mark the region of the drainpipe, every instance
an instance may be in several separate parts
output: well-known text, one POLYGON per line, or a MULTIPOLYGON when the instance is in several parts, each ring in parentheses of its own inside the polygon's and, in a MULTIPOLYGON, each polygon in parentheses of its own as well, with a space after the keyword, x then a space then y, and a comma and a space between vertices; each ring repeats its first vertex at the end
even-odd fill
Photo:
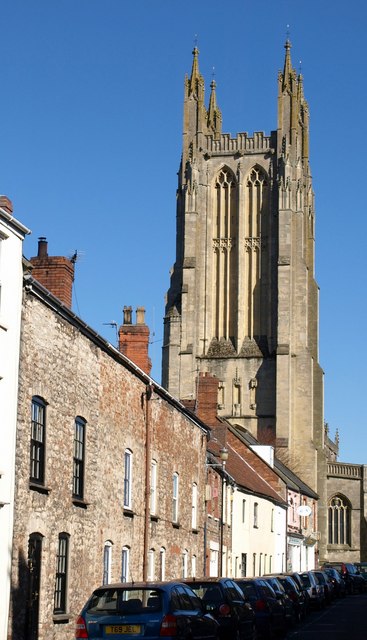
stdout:
POLYGON ((148 555, 149 539, 150 517, 150 501, 151 485, 150 480, 151 458, 151 435, 150 412, 150 401, 153 390, 153 384, 147 384, 145 394, 142 395, 145 399, 146 444, 145 469, 145 509, 144 532, 143 568, 143 581, 146 582, 148 578, 148 555))

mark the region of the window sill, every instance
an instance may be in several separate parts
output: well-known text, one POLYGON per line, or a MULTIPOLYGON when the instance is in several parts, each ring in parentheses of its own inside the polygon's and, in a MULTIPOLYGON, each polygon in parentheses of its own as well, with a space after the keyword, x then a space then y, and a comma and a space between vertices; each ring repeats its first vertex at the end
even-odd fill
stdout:
POLYGON ((158 522, 159 520, 159 516, 155 514, 150 514, 150 520, 154 522, 158 522))
POLYGON ((73 497, 72 500, 72 504, 77 507, 86 509, 89 505, 90 503, 84 500, 84 499, 73 497))
POLYGON ((199 530, 195 527, 196 528, 192 528, 192 533, 194 534, 198 534, 199 532, 199 530))
POLYGON ((130 518, 133 518, 135 514, 134 513, 132 509, 125 507, 123 509, 123 515, 130 518))
POLYGON ((172 522, 172 524, 173 528, 178 529, 179 529, 181 525, 180 524, 179 522, 172 522))
POLYGON ((67 624, 72 618, 71 614, 65 613, 62 613, 58 614, 53 614, 53 622, 56 624, 67 624))
POLYGON ((33 481, 30 481, 29 484, 29 489, 32 490, 36 491, 43 494, 47 494, 48 495, 51 491, 52 490, 48 487, 42 484, 39 484, 33 481))

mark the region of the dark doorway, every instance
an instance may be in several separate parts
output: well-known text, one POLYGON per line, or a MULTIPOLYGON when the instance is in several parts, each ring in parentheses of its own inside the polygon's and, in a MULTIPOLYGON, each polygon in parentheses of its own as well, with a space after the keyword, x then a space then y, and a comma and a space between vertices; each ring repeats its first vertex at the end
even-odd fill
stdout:
POLYGON ((38 533, 34 533, 29 536, 28 555, 29 577, 29 593, 27 607, 27 638, 30 640, 38 640, 39 612, 39 597, 40 587, 41 565, 42 535, 38 533))

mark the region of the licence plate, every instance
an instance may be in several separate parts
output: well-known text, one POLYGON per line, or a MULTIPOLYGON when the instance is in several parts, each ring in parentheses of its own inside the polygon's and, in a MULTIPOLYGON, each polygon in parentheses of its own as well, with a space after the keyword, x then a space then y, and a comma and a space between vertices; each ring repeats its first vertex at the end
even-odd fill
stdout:
POLYGON ((124 624, 120 625, 109 625, 105 627, 105 633, 110 635, 117 634, 140 634, 141 630, 141 625, 133 625, 124 624))

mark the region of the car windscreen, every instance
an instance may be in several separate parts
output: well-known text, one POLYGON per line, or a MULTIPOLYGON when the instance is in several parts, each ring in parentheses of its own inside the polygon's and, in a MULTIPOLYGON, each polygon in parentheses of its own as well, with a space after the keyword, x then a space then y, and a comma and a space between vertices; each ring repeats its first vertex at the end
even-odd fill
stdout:
POLYGON ((107 613, 126 614, 145 613, 162 610, 162 595, 160 591, 154 589, 146 588, 135 589, 135 588, 126 589, 122 588, 109 588, 107 587, 94 592, 88 604, 87 612, 96 614, 100 613, 103 614, 107 613))
POLYGON ((311 583, 310 578, 308 574, 300 574, 300 577, 304 586, 309 587, 311 586, 311 583))
POLYGON ((189 585, 194 591, 203 601, 204 603, 219 604, 223 603, 224 597, 221 590, 220 586, 216 584, 204 583, 196 582, 189 585))
POLYGON ((246 599, 247 598, 252 597, 256 597, 257 595, 255 585, 249 582, 240 582, 239 585, 246 599))

